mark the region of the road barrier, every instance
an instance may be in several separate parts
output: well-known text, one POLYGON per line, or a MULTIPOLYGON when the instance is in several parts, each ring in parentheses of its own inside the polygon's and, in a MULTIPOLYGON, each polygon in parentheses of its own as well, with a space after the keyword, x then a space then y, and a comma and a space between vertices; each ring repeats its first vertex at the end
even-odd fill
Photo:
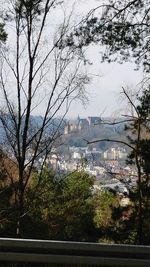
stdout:
POLYGON ((18 239, 4 238, 0 238, 0 262, 21 262, 50 263, 57 264, 78 265, 98 266, 125 267, 132 266, 139 267, 150 267, 150 246, 118 245, 80 242, 59 241, 47 240, 18 239))

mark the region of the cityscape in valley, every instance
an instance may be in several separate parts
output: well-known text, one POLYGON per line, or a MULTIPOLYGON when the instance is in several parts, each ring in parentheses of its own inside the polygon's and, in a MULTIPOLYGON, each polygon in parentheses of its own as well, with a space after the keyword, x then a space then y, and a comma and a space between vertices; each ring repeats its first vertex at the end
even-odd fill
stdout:
MULTIPOLYGON (((78 115, 78 119, 66 120, 64 125, 62 134, 60 138, 61 140, 61 145, 57 144, 57 141, 46 159, 46 166, 53 169, 58 174, 65 174, 76 171, 81 171, 83 170, 90 175, 95 176, 94 190, 105 189, 123 196, 123 197, 127 198, 130 189, 136 185, 137 177, 137 170, 133 165, 129 165, 126 163, 129 151, 129 147, 121 143, 124 138, 124 124, 122 123, 116 127, 111 118, 110 120, 112 125, 107 127, 108 123, 103 120, 99 117, 80 118, 78 115), (111 142, 111 138, 121 142, 111 142), (104 140, 109 137, 110 141, 104 140), (89 140, 91 144, 87 144, 89 140)), ((37 160, 36 164, 37 168, 40 167, 44 160, 42 157, 37 160)))

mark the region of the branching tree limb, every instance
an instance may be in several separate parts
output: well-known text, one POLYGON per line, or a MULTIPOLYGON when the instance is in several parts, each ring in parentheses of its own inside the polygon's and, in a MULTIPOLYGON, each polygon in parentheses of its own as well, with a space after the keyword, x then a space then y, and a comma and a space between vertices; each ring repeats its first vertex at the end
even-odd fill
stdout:
MULTIPOLYGON (((77 98, 81 100, 85 98, 85 86, 89 81, 89 79, 84 71, 84 65, 81 58, 78 53, 77 49, 70 47, 62 47, 59 45, 63 40, 69 30, 71 17, 62 17, 62 22, 56 33, 53 32, 53 19, 55 8, 64 1, 54 0, 35 0, 31 1, 25 0, 14 0, 9 2, 8 7, 8 17, 6 24, 11 22, 13 26, 15 39, 13 41, 8 38, 7 44, 2 46, 1 53, 1 59, 0 84, 3 95, 3 106, 0 107, 0 120, 3 127, 5 140, 3 143, 3 153, 9 158, 13 159, 18 170, 17 182, 17 188, 15 192, 16 208, 18 213, 17 226, 17 234, 22 235, 21 230, 21 226, 23 215, 27 213, 24 202, 27 187, 32 177, 32 172, 34 167, 41 157, 44 163, 58 137, 61 136, 61 129, 64 119, 73 100, 77 98), (42 109, 42 116, 39 124, 34 122, 33 115, 42 109), (61 117, 55 125, 56 117, 61 115, 61 117), (7 74, 9 69, 9 75, 7 74)), ((4 41, 5 37, 2 24, 0 24, 0 38, 4 41)))
MULTIPOLYGON (((113 142, 117 143, 122 144, 130 148, 131 152, 130 151, 130 156, 133 161, 134 158, 134 162, 137 169, 137 175, 138 183, 137 181, 138 197, 138 204, 136 208, 137 210, 137 231, 136 242, 141 245, 144 241, 143 239, 144 233, 144 218, 143 214, 144 206, 148 204, 147 200, 145 204, 145 198, 144 194, 145 182, 148 189, 149 187, 150 171, 148 167, 147 159, 146 158, 150 150, 149 145, 150 147, 150 137, 145 137, 144 135, 145 131, 150 133, 150 127, 149 123, 150 117, 150 92, 149 88, 144 90, 141 97, 138 97, 139 105, 135 105, 132 99, 127 91, 123 87, 123 93, 133 110, 133 116, 126 115, 129 119, 127 119, 128 124, 127 125, 127 129, 130 134, 129 137, 129 141, 116 140, 107 138, 101 139, 91 140, 89 141, 85 140, 87 144, 91 144, 99 142, 113 142), (145 144, 147 144, 147 148, 145 148, 145 144), (144 149, 142 148, 144 144, 144 149), (146 149, 146 151, 143 150, 146 149)), ((122 124, 122 121, 117 122, 122 124)), ((116 122, 113 123, 116 124, 116 122)))

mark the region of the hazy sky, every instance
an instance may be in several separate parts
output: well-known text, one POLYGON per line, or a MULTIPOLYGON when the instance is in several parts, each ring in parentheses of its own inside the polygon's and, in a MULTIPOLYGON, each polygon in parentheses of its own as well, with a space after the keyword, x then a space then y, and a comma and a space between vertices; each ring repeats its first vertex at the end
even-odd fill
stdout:
MULTIPOLYGON (((123 108, 123 103, 120 98, 120 93, 122 89, 122 86, 127 87, 135 88, 142 79, 143 78, 143 74, 142 70, 138 71, 134 71, 135 65, 130 63, 125 63, 121 65, 116 63, 106 64, 108 63, 100 63, 100 53, 101 49, 100 45, 94 45, 89 48, 87 53, 90 59, 93 64, 88 70, 92 78, 91 83, 87 86, 87 90, 89 94, 89 102, 86 108, 81 105, 77 102, 72 106, 68 115, 72 117, 79 115, 85 117, 91 115, 99 115, 103 114, 105 116, 113 115, 116 116, 121 108, 123 108)), ((75 9, 77 13, 77 18, 87 13, 91 9, 102 3, 104 1, 96 0, 82 0, 80 1, 76 1, 75 9)))
POLYGON ((142 70, 138 71, 134 70, 135 65, 130 63, 119 64, 115 63, 107 64, 109 63, 100 63, 100 54, 99 56, 100 46, 94 46, 90 48, 90 58, 93 63, 93 65, 89 68, 89 72, 92 79, 90 83, 87 87, 87 90, 89 98, 89 103, 84 108, 81 104, 77 102, 72 106, 68 115, 72 117, 76 116, 79 114, 82 118, 91 115, 116 116, 120 113, 121 114, 124 105, 123 104, 121 95, 122 87, 127 88, 131 88, 132 90, 137 87, 140 82, 143 78, 143 74, 142 70), (78 103, 78 109, 76 108, 78 103))
MULTIPOLYGON (((89 102, 85 107, 83 106, 77 101, 72 105, 68 114, 68 117, 76 117, 79 115, 82 117, 93 116, 97 116, 101 115, 104 116, 117 116, 119 113, 123 105, 120 98, 120 93, 122 89, 122 86, 134 88, 138 83, 142 80, 143 76, 142 70, 138 71, 134 71, 134 65, 130 63, 127 63, 120 65, 116 63, 106 64, 108 63, 100 63, 100 52, 102 48, 98 45, 90 45, 86 52, 87 56, 90 60, 92 62, 92 66, 87 66, 87 71, 92 79, 90 83, 86 88, 87 92, 88 92, 89 102)), ((65 9, 66 14, 70 14, 72 4, 74 3, 73 21, 79 22, 84 15, 88 13, 91 9, 95 7, 103 1, 100 0, 65 0, 66 4, 65 9)), ((63 13, 62 8, 58 7, 52 15, 52 21, 51 28, 55 30, 60 22, 60 19, 63 13)), ((9 33, 9 37, 12 42, 13 37, 14 39, 12 28, 9 33)), ((6 1, 2 0, 4 4, 6 1)))

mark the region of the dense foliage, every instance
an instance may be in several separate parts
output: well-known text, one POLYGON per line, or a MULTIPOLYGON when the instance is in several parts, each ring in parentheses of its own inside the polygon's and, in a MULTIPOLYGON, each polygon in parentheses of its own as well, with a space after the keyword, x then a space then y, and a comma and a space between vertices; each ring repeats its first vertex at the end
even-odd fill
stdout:
POLYGON ((4 29, 4 24, 0 23, 0 43, 3 42, 5 42, 7 37, 7 34, 4 29))
MULTIPOLYGON (((113 208, 120 206, 118 197, 106 191, 93 191, 93 186, 95 178, 82 171, 70 173, 69 175, 62 177, 57 176, 54 172, 45 168, 40 176, 36 173, 33 174, 32 181, 28 187, 25 200, 25 208, 27 212, 21 217, 21 227, 20 231, 21 237, 26 238, 51 239, 60 240, 87 241, 96 242, 94 241, 107 242, 109 240, 113 241, 113 237, 108 235, 115 227, 114 221, 112 218, 113 208)), ((6 185, 9 179, 5 177, 5 187, 1 177, 0 186, 0 196, 3 198, 1 204, 0 235, 4 237, 15 237, 16 233, 15 231, 17 222, 15 214, 17 211, 17 207, 11 191, 6 185)), ((114 231, 113 230, 115 236, 115 229, 114 231)))
MULTIPOLYGON (((75 172, 63 177, 58 177, 48 170, 45 170, 42 175, 41 183, 39 185, 37 184, 39 180, 36 175, 33 183, 29 189, 28 196, 28 205, 32 200, 31 217, 36 218, 46 225, 47 229, 47 234, 45 238, 64 240, 74 240, 78 241, 93 240, 94 238, 93 209, 92 198, 93 200, 92 191, 92 187, 94 182, 94 178, 83 172, 75 172), (34 201, 32 201, 33 197, 33 193, 36 189, 36 197, 34 201)), ((29 232, 27 227, 26 232, 29 237, 29 232)), ((32 235, 32 230, 30 234, 32 235)))

